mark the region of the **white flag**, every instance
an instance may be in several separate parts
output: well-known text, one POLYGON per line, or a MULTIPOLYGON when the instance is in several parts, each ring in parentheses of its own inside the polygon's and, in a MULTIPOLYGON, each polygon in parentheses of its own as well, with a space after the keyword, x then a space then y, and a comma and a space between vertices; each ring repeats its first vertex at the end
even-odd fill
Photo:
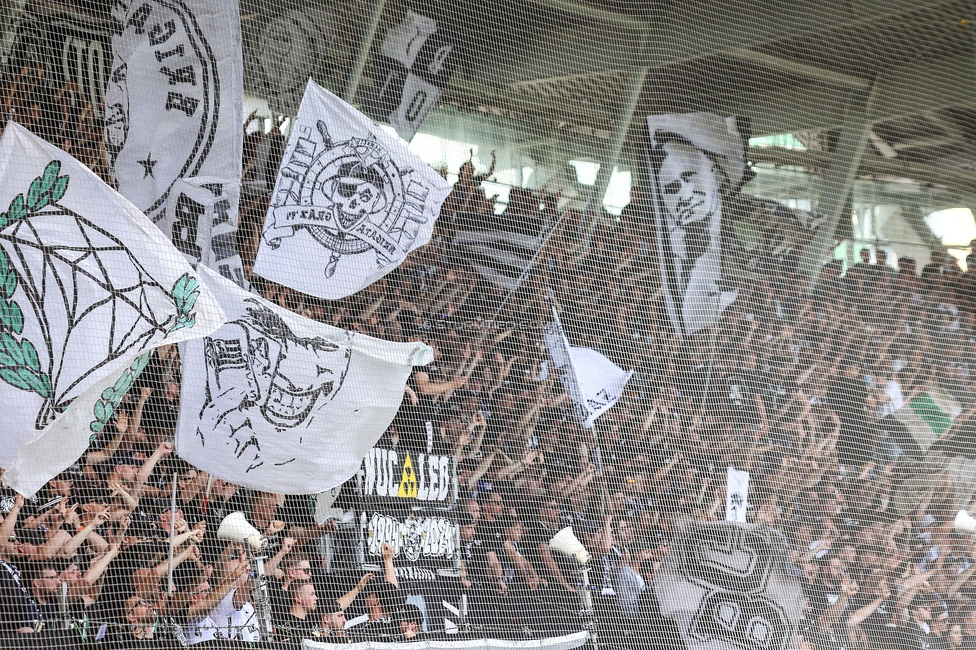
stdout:
POLYGON ((461 57, 450 29, 439 25, 435 20, 408 10, 404 20, 388 32, 380 48, 381 56, 374 61, 374 92, 368 103, 367 112, 389 122, 403 139, 410 141, 436 104, 459 62, 461 57))
POLYGON ((77 399, 92 388, 121 373, 138 356, 154 347, 210 334, 225 321, 219 305, 183 257, 149 219, 74 158, 11 121, 0 140, 0 206, 10 206, 0 216, 0 402, 4 403, 4 444, 0 446, 0 467, 9 467, 20 448, 62 423, 90 421, 90 425, 70 428, 82 442, 106 423, 123 394, 102 403, 95 418, 95 405, 102 397, 77 399))
POLYGON ((738 120, 734 117, 725 118, 709 113, 651 115, 647 119, 650 135, 649 160, 654 192, 655 221, 666 308, 676 333, 681 338, 692 335, 716 322, 724 309, 736 299, 738 290, 731 285, 731 279, 722 277, 722 220, 723 198, 738 191, 745 177, 745 141, 738 129, 738 120))
POLYGON ((190 262, 194 264, 201 263, 214 269, 243 288, 249 289, 250 285, 244 275, 243 264, 237 247, 238 209, 241 184, 237 182, 222 182, 218 179, 195 177, 177 180, 173 185, 170 198, 159 226, 190 262))
POLYGON ((90 443, 90 438, 102 430, 113 415, 116 408, 150 359, 151 351, 140 355, 120 370, 100 381, 74 400, 64 413, 38 438, 22 447, 10 463, 3 476, 5 483, 24 496, 31 497, 48 481, 76 462, 86 451, 90 443))
POLYGON ((553 363, 552 367, 557 371, 567 393, 577 409, 582 425, 586 428, 592 428, 597 418, 612 407, 620 398, 626 385, 633 373, 625 371, 597 351, 587 348, 570 347, 555 309, 553 309, 553 321, 544 330, 543 337, 553 363))
POLYGON ((310 80, 291 134, 269 208, 253 272, 272 281, 321 298, 338 299, 361 290, 395 269, 409 252, 429 242, 440 207, 452 186, 393 137, 351 106, 310 80))
POLYGON ((433 352, 421 343, 392 343, 325 325, 290 312, 243 290, 209 269, 201 267, 201 275, 224 309, 229 322, 210 337, 189 342, 180 349, 183 379, 176 449, 182 458, 215 476, 249 488, 277 493, 298 494, 318 493, 342 483, 356 472, 364 457, 396 415, 412 365, 429 364, 433 352))
POLYGON ((731 522, 746 523, 747 519, 749 472, 735 469, 729 465, 727 473, 726 513, 725 520, 731 522))
POLYGON ((160 0, 118 0, 111 10, 122 30, 111 39, 114 59, 106 91, 105 145, 120 192, 157 223, 162 219, 176 181, 193 177, 218 178, 220 183, 239 183, 241 177, 243 105, 243 71, 238 3, 234 0, 185 0, 177 3, 160 0))

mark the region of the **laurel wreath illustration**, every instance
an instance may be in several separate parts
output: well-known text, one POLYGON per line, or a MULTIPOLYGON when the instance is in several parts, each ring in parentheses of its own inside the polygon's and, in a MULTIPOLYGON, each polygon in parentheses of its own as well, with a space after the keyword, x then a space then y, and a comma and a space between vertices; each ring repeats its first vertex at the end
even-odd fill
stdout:
MULTIPOLYGON (((13 297, 19 283, 19 278, 7 253, 0 248, 0 331, 0 379, 17 388, 36 393, 44 398, 50 398, 53 391, 50 376, 41 370, 37 349, 31 341, 20 337, 24 324, 23 310, 13 297)), ((0 213, 0 229, 31 216, 47 206, 54 204, 65 195, 70 177, 58 175, 61 167, 60 161, 54 160, 47 165, 42 175, 33 180, 26 195, 18 194, 11 202, 7 212, 0 213)))
MULTIPOLYGON (((35 393, 48 400, 53 396, 53 387, 50 375, 41 370, 40 359, 35 344, 23 336, 24 316, 21 306, 13 299, 20 280, 8 254, 0 247, 0 379, 19 389, 35 393)), ((42 175, 33 180, 26 195, 18 194, 11 202, 6 212, 0 214, 0 229, 33 216, 46 207, 56 204, 67 192, 69 176, 59 176, 61 161, 54 160, 48 163, 42 175)), ((103 392, 102 397, 96 404, 91 429, 97 434, 110 419, 122 398, 148 362, 149 352, 135 360, 114 385, 103 392)), ((192 310, 200 294, 199 281, 186 272, 174 284, 170 293, 178 313, 168 333, 195 326, 195 315, 192 310)))
POLYGON ((94 404, 93 411, 94 420, 90 424, 90 430, 95 434, 100 433, 114 414, 122 399, 145 368, 149 361, 152 351, 148 351, 136 358, 129 367, 122 374, 113 386, 107 388, 103 391, 99 400, 94 404))

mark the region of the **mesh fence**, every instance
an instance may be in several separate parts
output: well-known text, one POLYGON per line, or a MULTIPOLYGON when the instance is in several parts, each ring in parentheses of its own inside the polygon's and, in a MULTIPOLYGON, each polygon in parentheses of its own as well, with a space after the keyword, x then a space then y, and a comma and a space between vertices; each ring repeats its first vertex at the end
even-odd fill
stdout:
POLYGON ((701 2, 599 0, 272 2, 261 0, 9 0, 0 8, 3 134, 0 151, 0 646, 15 648, 325 647, 332 645, 516 648, 901 649, 976 647, 976 519, 976 390, 972 344, 976 335, 976 56, 971 2, 928 0, 701 2))

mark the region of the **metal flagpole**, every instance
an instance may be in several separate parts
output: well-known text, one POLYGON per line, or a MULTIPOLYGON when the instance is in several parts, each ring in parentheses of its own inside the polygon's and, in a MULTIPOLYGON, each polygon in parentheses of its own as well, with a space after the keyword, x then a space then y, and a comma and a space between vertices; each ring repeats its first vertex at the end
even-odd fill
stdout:
POLYGON ((176 499, 177 495, 177 479, 178 473, 174 470, 173 479, 173 483, 171 499, 171 515, 168 564, 168 589, 167 596, 172 598, 174 589, 174 580, 173 576, 174 564, 175 532, 176 499))

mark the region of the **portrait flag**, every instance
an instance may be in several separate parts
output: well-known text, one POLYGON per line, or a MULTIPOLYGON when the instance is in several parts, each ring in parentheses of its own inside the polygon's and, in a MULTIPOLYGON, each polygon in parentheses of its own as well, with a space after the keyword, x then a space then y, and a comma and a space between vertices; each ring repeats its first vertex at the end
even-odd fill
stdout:
POLYGON ((60 472, 84 452, 90 436, 105 426, 125 392, 109 390, 140 355, 158 346, 210 334, 224 322, 223 311, 185 259, 145 215, 67 153, 37 137, 14 122, 9 122, 0 141, 0 205, 7 208, 0 216, 0 399, 5 405, 5 442, 0 448, 0 467, 10 468, 23 445, 56 432, 57 426, 70 429, 74 456, 50 475, 60 472))
POLYGON ((112 4, 112 13, 120 29, 112 38, 113 62, 106 89, 105 148, 119 191, 156 223, 162 221, 178 180, 196 177, 206 178, 229 184, 240 183, 243 140, 243 70, 239 11, 236 0, 184 0, 178 3, 161 0, 121 0, 112 4))
POLYGON ((393 343, 326 325, 298 315, 243 290, 210 269, 201 266, 201 276, 226 312, 228 323, 208 337, 181 345, 182 383, 176 446, 181 458, 221 479, 249 488, 275 493, 314 494, 333 488, 351 477, 394 417, 402 401, 404 386, 413 366, 431 362, 432 350, 422 343, 393 343))
POLYGON ((394 270, 411 251, 429 242, 441 206, 452 186, 392 136, 347 103, 309 80, 302 103, 291 132, 269 207, 255 263, 254 274, 319 298, 338 299, 359 291, 394 270))
POLYGON ((715 323, 723 311, 737 296, 737 290, 722 272, 722 202, 737 193, 748 176, 745 163, 746 121, 733 117, 725 118, 709 113, 648 116, 647 121, 650 136, 649 159, 652 184, 655 223, 665 305, 676 334, 683 339, 715 323))
POLYGON ((555 308, 553 308, 553 321, 544 328, 543 337, 552 361, 551 367, 557 372, 566 391, 577 410, 582 426, 592 428, 597 418, 611 408, 620 398, 634 370, 625 371, 597 351, 589 348, 571 347, 563 329, 555 308))

